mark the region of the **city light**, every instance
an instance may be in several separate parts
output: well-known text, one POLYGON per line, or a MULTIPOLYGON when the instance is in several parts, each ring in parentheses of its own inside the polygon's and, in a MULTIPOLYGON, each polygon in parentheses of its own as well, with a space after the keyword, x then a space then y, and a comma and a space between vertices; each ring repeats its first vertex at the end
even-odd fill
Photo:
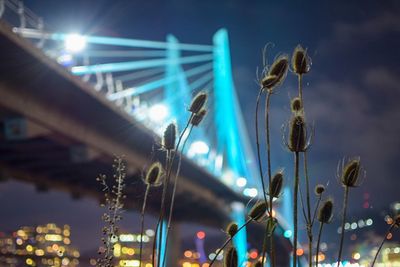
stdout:
POLYGON ((156 104, 151 107, 150 108, 149 113, 149 117, 151 121, 156 122, 161 122, 165 120, 169 114, 169 110, 168 110, 167 106, 166 106, 162 104, 156 104))
POLYGON ((76 53, 82 51, 86 46, 86 37, 83 36, 78 34, 70 34, 66 36, 65 41, 65 49, 69 52, 76 53))
POLYGON ((247 188, 245 189, 244 189, 243 193, 245 196, 252 197, 256 197, 258 194, 258 190, 255 188, 247 188))
POLYGON ((204 239, 206 235, 204 231, 199 231, 199 233, 198 231, 196 235, 198 239, 204 239))
POLYGON ((191 144, 188 154, 190 155, 203 154, 207 154, 209 151, 209 146, 203 141, 196 141, 191 144))
POLYGON ((236 184, 238 187, 242 187, 246 186, 247 182, 246 178, 242 177, 240 177, 236 180, 236 184))
POLYGON ((284 237, 287 238, 293 237, 292 236, 292 231, 290 230, 286 230, 284 233, 284 237))

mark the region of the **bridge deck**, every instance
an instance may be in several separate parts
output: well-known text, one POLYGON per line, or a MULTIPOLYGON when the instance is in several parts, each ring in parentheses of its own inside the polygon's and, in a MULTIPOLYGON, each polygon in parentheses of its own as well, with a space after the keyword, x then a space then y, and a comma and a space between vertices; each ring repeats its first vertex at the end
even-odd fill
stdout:
MULTIPOLYGON (((140 174, 144 166, 150 162, 150 154, 156 137, 126 113, 111 103, 101 94, 49 58, 32 44, 13 33, 10 26, 0 20, 0 126, 4 130, 8 121, 16 118, 24 122, 26 132, 24 138, 13 140, 5 136, 3 130, 0 136, 0 169, 4 175, 33 182, 41 189, 53 187, 72 192, 73 196, 88 195, 101 199, 99 188, 96 184, 95 177, 100 173, 109 173, 113 155, 125 155, 128 166, 128 208, 137 209, 142 204, 143 186, 140 180, 140 174)), ((228 217, 227 203, 246 200, 228 188, 205 171, 186 159, 183 159, 175 216, 177 220, 193 221, 220 227, 225 223, 228 217)), ((155 189, 150 198, 149 208, 154 212, 158 211, 160 189, 155 189)))

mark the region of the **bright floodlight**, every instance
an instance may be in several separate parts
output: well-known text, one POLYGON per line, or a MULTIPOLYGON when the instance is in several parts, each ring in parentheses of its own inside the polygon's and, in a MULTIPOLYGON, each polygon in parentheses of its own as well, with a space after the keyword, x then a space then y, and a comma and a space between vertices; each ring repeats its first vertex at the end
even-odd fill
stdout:
POLYGON ((79 52, 83 50, 86 46, 86 37, 83 36, 78 34, 70 34, 66 36, 65 41, 65 49, 70 52, 79 52))
POLYGON ((190 147, 190 152, 194 154, 207 154, 209 151, 209 147, 205 142, 201 141, 196 141, 192 143, 190 147))
POLYGON ((155 104, 154 106, 150 107, 149 116, 152 121, 157 122, 161 122, 167 118, 169 112, 167 107, 165 105, 161 104, 155 104))

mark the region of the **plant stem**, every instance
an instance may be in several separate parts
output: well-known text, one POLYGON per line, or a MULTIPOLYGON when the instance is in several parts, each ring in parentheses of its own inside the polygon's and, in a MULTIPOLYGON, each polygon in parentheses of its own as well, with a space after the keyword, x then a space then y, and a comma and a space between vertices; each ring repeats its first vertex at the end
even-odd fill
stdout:
POLYGON ((322 233, 324 223, 322 222, 321 221, 319 229, 317 242, 316 255, 316 267, 318 267, 318 263, 319 257, 318 259, 320 244, 320 240, 322 233))
POLYGON ((297 250, 298 220, 298 198, 299 178, 299 152, 295 152, 295 171, 294 192, 294 200, 293 219, 294 231, 293 250, 294 248, 293 255, 293 267, 297 267, 297 250))
POLYGON ((348 202, 349 186, 345 186, 344 198, 343 209, 342 217, 341 234, 340 245, 339 250, 337 264, 338 267, 340 266, 340 264, 342 253, 344 237, 344 231, 345 231, 344 227, 346 219, 346 215, 348 202))
POLYGON ((302 74, 298 75, 298 85, 299 97, 301 101, 303 108, 304 108, 303 98, 302 87, 302 75, 300 75, 302 74))
POLYGON ((311 222, 311 226, 315 225, 314 224, 317 212, 322 198, 322 194, 320 194, 316 205, 315 208, 312 221, 311 222))
POLYGON ((309 177, 308 173, 307 154, 306 150, 303 154, 304 166, 305 177, 306 183, 306 195, 307 215, 307 219, 308 217, 307 224, 308 246, 309 246, 309 266, 311 267, 312 257, 312 247, 313 237, 312 232, 311 215, 310 195, 309 177))
MULTIPOLYGON (((167 175, 163 192, 162 197, 160 215, 157 224, 157 226, 162 225, 162 221, 164 217, 165 209, 165 200, 171 176, 173 164, 179 148, 179 146, 182 140, 184 134, 188 128, 192 119, 194 114, 192 113, 184 129, 181 133, 175 148, 174 151, 170 151, 170 153, 173 153, 172 158, 169 163, 169 168, 167 165, 167 175)), ((159 234, 160 238, 159 239, 159 248, 157 257, 158 261, 157 262, 157 266, 160 266, 160 253, 162 246, 162 237, 163 235, 162 230, 162 228, 159 234)))
POLYGON ((371 267, 373 267, 382 248, 384 244, 387 239, 388 234, 390 234, 393 229, 395 225, 395 221, 394 223, 392 223, 385 234, 384 238, 382 240, 377 252, 376 253, 374 257, 373 261, 371 265, 371 267))
POLYGON ((266 227, 263 240, 262 254, 262 258, 261 262, 263 263, 263 266, 265 261, 266 255, 267 244, 268 230, 268 225, 267 223, 266 227))
POLYGON ((256 141, 257 152, 258 164, 260 175, 261 182, 263 191, 263 195, 265 203, 268 203, 267 200, 266 196, 264 180, 263 177, 264 177, 263 172, 261 160, 260 147, 259 140, 258 113, 260 98, 263 91, 263 90, 264 89, 260 88, 257 98, 256 102, 255 121, 256 141))
POLYGON ((237 234, 246 226, 251 222, 253 221, 253 218, 249 218, 241 227, 239 227, 235 234, 231 236, 226 240, 222 246, 217 252, 213 259, 211 261, 209 267, 213 267, 212 266, 216 260, 219 255, 223 250, 236 235, 237 234))
POLYGON ((143 241, 144 223, 144 219, 146 204, 148 195, 150 188, 150 184, 148 184, 146 188, 146 189, 143 202, 141 213, 141 230, 140 235, 141 239, 140 241, 139 258, 139 264, 141 267, 142 259, 143 241))
MULTIPOLYGON (((273 203, 272 200, 273 200, 271 184, 272 184, 271 162, 271 154, 270 133, 269 121, 270 103, 271 93, 268 89, 265 104, 265 129, 266 135, 267 157, 267 169, 268 173, 269 189, 269 216, 272 220, 273 203)), ((275 258, 274 251, 273 232, 272 233, 268 233, 270 236, 270 255, 271 259, 275 258)), ((273 261, 272 259, 272 267, 275 267, 274 259, 273 261)), ((273 229, 272 231, 274 231, 274 227, 273 229)))
MULTIPOLYGON (((173 212, 175 198, 177 186, 178 179, 180 171, 181 165, 182 154, 187 141, 190 134, 193 128, 193 126, 189 128, 187 137, 183 142, 179 157, 177 170, 174 179, 174 183, 169 212, 168 221, 167 226, 166 239, 165 243, 168 244, 169 231, 171 227, 172 216, 173 212)), ((165 258, 166 254, 164 254, 164 257, 162 266, 164 266, 165 262, 165 258)))

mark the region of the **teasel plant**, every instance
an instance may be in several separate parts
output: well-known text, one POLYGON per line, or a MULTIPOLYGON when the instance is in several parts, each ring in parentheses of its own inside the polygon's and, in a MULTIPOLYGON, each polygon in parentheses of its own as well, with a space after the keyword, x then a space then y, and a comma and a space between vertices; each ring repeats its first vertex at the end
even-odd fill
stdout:
POLYGON ((342 211, 341 233, 339 249, 337 261, 338 267, 341 261, 343 247, 344 237, 344 231, 345 233, 344 224, 345 226, 348 205, 348 201, 350 189, 357 187, 361 184, 362 180, 365 176, 365 172, 361 165, 360 158, 353 158, 355 159, 348 160, 346 164, 344 158, 339 166, 338 164, 337 177, 344 188, 344 195, 342 211))
POLYGON ((149 192, 151 187, 155 187, 160 186, 162 182, 161 181, 164 174, 163 168, 161 163, 157 161, 150 165, 144 177, 143 182, 145 183, 146 187, 142 206, 140 218, 141 223, 140 234, 140 238, 139 259, 139 263, 141 266, 142 260, 143 241, 144 225, 144 219, 147 200, 149 192))
POLYGON ((106 210, 102 217, 102 218, 106 225, 103 227, 102 231, 103 235, 102 240, 103 245, 99 249, 99 255, 103 256, 97 259, 96 266, 101 267, 107 267, 112 266, 113 256, 113 243, 118 240, 118 234, 119 230, 118 223, 122 218, 123 204, 123 199, 127 197, 124 193, 126 173, 125 164, 122 157, 118 157, 114 159, 113 168, 115 171, 110 185, 107 178, 105 175, 99 175, 96 180, 102 185, 105 198, 105 204, 101 204, 106 210))
POLYGON ((268 202, 261 201, 254 204, 254 205, 250 210, 248 214, 248 218, 245 223, 241 226, 239 228, 236 223, 232 222, 229 224, 225 232, 227 233, 228 237, 228 238, 221 247, 220 247, 211 261, 209 267, 212 267, 216 260, 220 254, 225 248, 241 230, 252 222, 261 222, 263 218, 266 214, 268 217, 268 202))
POLYGON ((238 256, 237 251, 234 246, 230 246, 227 250, 224 257, 224 267, 238 267, 238 256))
POLYGON ((318 266, 320 243, 321 238, 324 224, 328 224, 332 221, 333 215, 333 200, 331 199, 327 199, 322 205, 318 212, 317 220, 320 222, 320 225, 318 233, 317 242, 316 252, 315 256, 316 260, 316 265, 314 266, 318 267, 318 266))
MULTIPOLYGON (((270 108, 271 96, 284 81, 287 75, 289 67, 289 59, 287 55, 279 55, 274 61, 271 66, 267 66, 266 61, 266 48, 264 48, 263 55, 263 66, 262 77, 259 81, 260 87, 256 102, 255 123, 257 154, 258 164, 263 194, 264 201, 267 202, 267 195, 265 187, 263 167, 262 166, 260 144, 258 118, 259 107, 261 95, 265 92, 266 94, 264 114, 265 114, 265 131, 267 159, 268 186, 270 191, 271 189, 272 178, 271 161, 270 127, 270 108)), ((266 229, 266 233, 270 238, 270 253, 272 258, 274 258, 273 253, 273 233, 269 233, 268 230, 274 230, 274 227, 270 227, 267 225, 273 223, 272 222, 267 222, 266 229)), ((272 214, 273 206, 271 192, 269 192, 268 207, 269 218, 272 220, 272 214)), ((272 266, 275 266, 274 261, 272 266)), ((263 253, 264 257, 265 253, 263 253)))
POLYGON ((392 222, 386 232, 385 235, 382 240, 375 255, 373 260, 371 264, 371 267, 373 267, 374 266, 378 256, 385 242, 388 238, 389 235, 392 234, 393 230, 400 227, 400 215, 397 215, 392 222))
MULTIPOLYGON (((176 124, 172 123, 167 127, 164 133, 163 140, 163 147, 166 151, 166 173, 164 181, 159 218, 156 227, 155 235, 160 241, 158 245, 157 262, 157 266, 164 266, 164 259, 161 259, 161 255, 160 252, 163 245, 163 231, 159 229, 162 225, 165 213, 165 203, 172 172, 173 165, 184 137, 188 138, 190 136, 185 133, 188 131, 193 119, 197 115, 201 112, 205 116, 203 109, 207 101, 208 96, 206 92, 200 91, 194 98, 188 110, 191 114, 184 128, 180 134, 176 143, 177 129, 176 124)), ((155 266, 155 252, 156 254, 155 245, 155 241, 157 238, 153 242, 153 266, 155 266)), ((201 121, 197 116, 194 122, 199 124, 201 121)), ((176 188, 177 179, 175 177, 173 188, 177 189, 176 188)), ((166 235, 166 239, 167 239, 169 228, 167 228, 166 235)), ((175 198, 175 192, 173 192, 173 198, 175 198)), ((179 173, 178 169, 175 173, 179 173)))

